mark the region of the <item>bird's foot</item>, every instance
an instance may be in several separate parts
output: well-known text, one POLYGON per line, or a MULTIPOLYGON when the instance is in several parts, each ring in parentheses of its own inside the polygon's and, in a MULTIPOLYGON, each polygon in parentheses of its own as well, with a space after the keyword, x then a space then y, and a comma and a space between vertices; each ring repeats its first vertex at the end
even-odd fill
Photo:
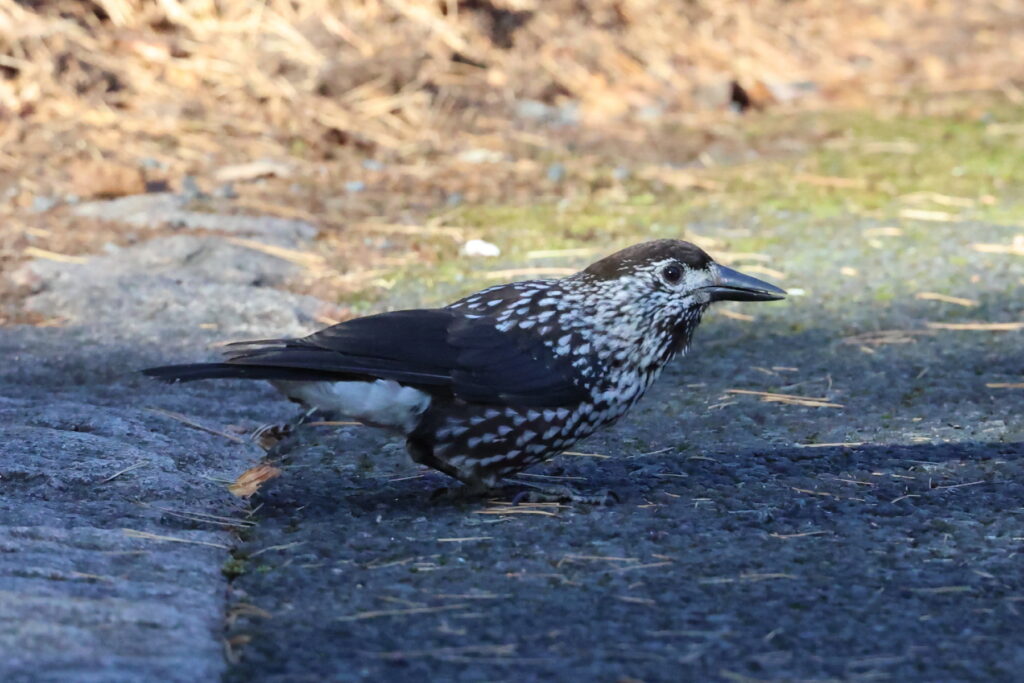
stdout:
POLYGON ((465 484, 461 486, 443 487, 434 490, 431 494, 429 500, 432 502, 459 502, 476 500, 487 494, 492 489, 482 485, 465 484))
POLYGON ((269 451, 282 441, 292 435, 295 430, 295 425, 291 423, 279 423, 277 424, 269 424, 259 427, 251 436, 251 440, 257 444, 264 450, 269 451))
POLYGON ((266 451, 270 451, 280 443, 295 433, 297 429, 312 418, 316 413, 316 409, 310 409, 289 422, 263 425, 252 434, 251 439, 266 451))
POLYGON ((520 490, 512 499, 512 504, 517 505, 523 502, 537 503, 542 502, 565 502, 578 504, 604 506, 620 503, 621 499, 615 491, 606 489, 595 494, 588 494, 582 493, 570 486, 562 484, 544 484, 519 480, 513 482, 521 486, 529 487, 529 490, 520 490))

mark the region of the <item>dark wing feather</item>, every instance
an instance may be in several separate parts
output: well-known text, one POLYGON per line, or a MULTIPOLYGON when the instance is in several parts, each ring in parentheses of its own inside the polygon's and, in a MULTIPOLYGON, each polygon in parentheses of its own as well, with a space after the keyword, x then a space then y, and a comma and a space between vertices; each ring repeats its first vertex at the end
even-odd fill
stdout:
POLYGON ((536 407, 549 407, 570 404, 584 399, 588 394, 571 364, 571 359, 558 357, 535 335, 515 328, 505 333, 494 327, 493 320, 486 318, 470 319, 464 318, 454 323, 449 342, 458 349, 457 361, 452 373, 455 394, 468 401, 481 402, 497 402, 536 407))
MULTIPOLYGON (((302 339, 236 344, 226 362, 208 366, 213 377, 231 376, 228 367, 238 367, 237 377, 260 377, 263 371, 269 380, 292 375, 306 379, 389 379, 437 393, 443 391, 470 402, 546 407, 562 405, 583 399, 587 394, 568 360, 557 357, 537 337, 517 329, 504 332, 496 328, 493 318, 471 316, 453 309, 399 311, 360 318, 332 326, 302 339)), ((194 369, 183 380, 203 378, 198 366, 182 366, 194 369)), ((147 373, 167 379, 175 376, 159 368, 147 373)))

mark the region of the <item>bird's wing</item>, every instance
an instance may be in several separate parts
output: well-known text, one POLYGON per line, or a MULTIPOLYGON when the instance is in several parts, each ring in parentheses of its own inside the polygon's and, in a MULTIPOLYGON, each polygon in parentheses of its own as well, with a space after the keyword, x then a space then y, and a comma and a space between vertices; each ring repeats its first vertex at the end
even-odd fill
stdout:
POLYGON ((433 309, 398 311, 355 319, 325 329, 302 339, 245 343, 235 346, 227 361, 230 365, 301 370, 304 377, 312 378, 322 374, 324 379, 389 379, 430 391, 449 391, 458 398, 473 402, 543 407, 562 405, 580 400, 587 394, 567 358, 557 357, 538 337, 514 328, 506 332, 498 329, 493 318, 472 316, 457 310, 433 309))

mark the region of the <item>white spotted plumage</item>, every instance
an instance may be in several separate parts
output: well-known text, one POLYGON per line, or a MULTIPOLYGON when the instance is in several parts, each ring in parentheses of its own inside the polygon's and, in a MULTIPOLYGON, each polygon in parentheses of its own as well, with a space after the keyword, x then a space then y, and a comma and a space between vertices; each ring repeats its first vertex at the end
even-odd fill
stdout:
POLYGON ((225 362, 154 368, 154 375, 169 379, 240 377, 271 380, 285 394, 310 406, 392 429, 405 435, 413 459, 473 485, 493 486, 503 477, 551 456, 621 417, 641 398, 672 357, 686 352, 692 335, 712 298, 745 298, 722 291, 757 293, 751 300, 778 298, 782 291, 716 264, 696 246, 673 240, 659 240, 624 249, 567 278, 519 282, 487 288, 441 309, 402 311, 350 321, 303 339, 246 343, 225 362))

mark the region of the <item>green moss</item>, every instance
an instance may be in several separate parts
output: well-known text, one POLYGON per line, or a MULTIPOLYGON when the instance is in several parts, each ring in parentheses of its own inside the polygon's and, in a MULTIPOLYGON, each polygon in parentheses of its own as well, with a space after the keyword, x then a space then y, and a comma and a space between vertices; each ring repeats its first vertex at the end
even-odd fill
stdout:
POLYGON ((248 563, 246 559, 238 557, 233 557, 224 562, 221 569, 222 574, 228 579, 232 580, 246 573, 248 563))

